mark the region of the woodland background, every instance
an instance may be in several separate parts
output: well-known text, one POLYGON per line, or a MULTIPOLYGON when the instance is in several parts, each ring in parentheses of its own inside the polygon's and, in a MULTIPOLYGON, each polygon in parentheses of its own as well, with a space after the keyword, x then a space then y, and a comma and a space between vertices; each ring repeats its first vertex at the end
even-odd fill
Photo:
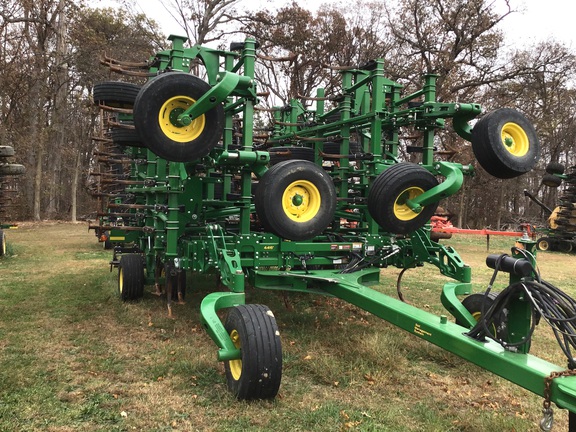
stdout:
MULTIPOLYGON (((261 106, 282 105, 297 95, 313 95, 318 86, 325 87, 328 96, 339 92, 339 74, 325 65, 361 65, 374 58, 385 58, 388 77, 402 83, 408 92, 421 87, 423 73, 439 73, 438 94, 439 101, 481 103, 486 111, 507 106, 521 110, 534 124, 542 147, 540 162, 532 172, 515 179, 503 181, 491 177, 476 164, 470 145, 449 130, 438 135, 437 147, 442 158, 478 167, 475 177, 467 179, 460 193, 440 204, 454 216, 453 222, 461 227, 515 229, 523 222, 541 224, 548 216, 522 194, 526 189, 554 208, 560 191, 540 185, 546 164, 559 161, 569 167, 575 165, 576 131, 575 91, 576 57, 572 49, 553 39, 531 46, 506 48, 500 24, 515 12, 506 0, 432 0, 356 1, 353 8, 325 5, 313 13, 291 2, 276 8, 246 11, 245 0, 164 0, 164 5, 182 25, 172 33, 189 36, 189 45, 202 44, 226 49, 231 41, 241 41, 248 35, 259 41, 261 57, 258 64, 259 89, 271 95, 259 102, 261 106), (264 56, 287 59, 281 62, 264 60, 264 56)), ((0 0, 0 145, 12 145, 16 152, 15 162, 25 165, 28 173, 18 178, 19 193, 3 219, 14 220, 64 219, 74 221, 91 217, 97 202, 90 194, 90 168, 94 164, 92 152, 95 144, 92 138, 99 123, 98 112, 91 100, 92 86, 101 81, 122 80, 143 84, 144 80, 113 75, 99 63, 103 55, 122 60, 141 62, 160 49, 168 47, 167 36, 151 18, 138 12, 128 0, 120 8, 96 9, 81 1, 61 0, 0 0)), ((414 144, 407 139, 402 146, 414 144)), ((406 153, 405 160, 415 157, 406 153)))

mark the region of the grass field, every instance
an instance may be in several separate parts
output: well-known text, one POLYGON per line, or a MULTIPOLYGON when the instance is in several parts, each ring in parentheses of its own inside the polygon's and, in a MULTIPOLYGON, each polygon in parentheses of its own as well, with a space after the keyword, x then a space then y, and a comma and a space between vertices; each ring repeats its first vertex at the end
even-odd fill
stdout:
MULTIPOLYGON (((22 223, 18 229, 7 231, 9 254, 0 261, 0 431, 460 431, 538 431, 542 399, 350 305, 331 298, 283 294, 249 289, 247 295, 250 303, 265 303, 274 311, 281 330, 284 355, 284 373, 279 395, 275 401, 238 402, 227 393, 223 365, 216 361, 216 347, 199 324, 198 302, 216 286, 214 278, 188 277, 187 304, 174 306, 174 319, 168 318, 164 299, 153 296, 149 286, 142 302, 123 304, 116 295, 117 271, 109 272, 110 251, 105 251, 83 224, 53 223, 22 223)), ((403 293, 409 303, 440 313, 439 292, 445 280, 434 267, 407 271, 403 279, 403 293)), ((459 236, 448 241, 473 268, 474 282, 479 291, 485 289, 492 271, 483 264, 487 253, 485 237, 459 236)), ((538 256, 542 277, 575 296, 574 267, 576 256, 552 252, 538 256)), ((531 352, 559 364, 566 363, 545 324, 538 326, 531 352)), ((395 296, 398 269, 385 269, 381 289, 395 296)), ((511 239, 492 237, 490 253, 510 252, 511 239)), ((555 410, 555 430, 566 430, 566 411, 555 410)))

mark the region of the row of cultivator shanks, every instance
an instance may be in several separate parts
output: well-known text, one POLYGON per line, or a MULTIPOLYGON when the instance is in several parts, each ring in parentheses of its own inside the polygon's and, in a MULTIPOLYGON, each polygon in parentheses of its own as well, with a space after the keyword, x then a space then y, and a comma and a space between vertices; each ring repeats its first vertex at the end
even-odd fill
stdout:
MULTIPOLYGON (((132 164, 140 163, 137 149, 143 145, 134 127, 132 117, 132 108, 140 87, 136 84, 120 82, 106 82, 95 85, 93 92, 93 99, 100 111, 100 121, 98 130, 93 139, 96 143, 93 155, 93 166, 90 175, 90 185, 92 195, 97 198, 98 206, 96 215, 100 224, 89 227, 94 229, 99 242, 102 242, 105 249, 112 249, 115 242, 123 243, 127 240, 123 233, 139 225, 138 219, 140 213, 128 211, 130 204, 134 204, 134 196, 126 191, 127 186, 136 184, 132 178, 132 164), (123 227, 122 232, 117 232, 112 236, 112 230, 116 227, 123 227)), ((129 236, 128 242, 132 241, 129 236)))
POLYGON ((12 216, 13 207, 16 201, 17 196, 19 192, 18 183, 18 176, 25 174, 25 167, 20 164, 14 163, 15 153, 13 146, 4 145, 0 145, 0 257, 7 255, 7 243, 5 230, 16 227, 16 225, 7 222, 3 222, 12 216))
MULTIPOLYGON (((440 201, 460 191, 465 176, 474 174, 474 166, 445 161, 436 149, 438 132, 448 133, 447 123, 460 138, 471 143, 476 159, 489 174, 506 180, 531 171, 539 157, 539 143, 534 128, 522 113, 505 107, 485 114, 479 104, 436 101, 436 75, 424 75, 422 88, 406 95, 401 85, 385 77, 384 62, 379 59, 357 67, 341 68, 342 88, 339 95, 326 95, 324 89, 263 111, 255 73, 258 56, 256 41, 249 38, 225 51, 199 46, 185 48, 185 38, 171 35, 172 48, 155 54, 147 63, 147 81, 139 90, 121 82, 104 82, 94 89, 94 98, 106 122, 99 150, 98 193, 103 196, 98 225, 92 225, 99 236, 108 232, 114 248, 111 264, 118 268, 118 291, 123 301, 141 299, 148 284, 156 294, 165 292, 170 315, 174 300, 183 301, 186 290, 194 288, 187 274, 216 274, 221 283, 199 304, 203 326, 218 347, 217 358, 225 364, 228 387, 238 399, 275 398, 281 382, 282 360, 281 338, 274 315, 266 305, 246 304, 245 283, 257 288, 336 296, 534 392, 546 396, 547 401, 576 412, 576 383, 574 377, 549 378, 564 369, 529 355, 530 339, 539 305, 533 292, 546 289, 535 269, 535 241, 522 238, 509 256, 489 257, 488 266, 509 274, 510 287, 501 294, 472 292, 471 271, 455 251, 432 240, 429 221, 440 201), (449 281, 437 290, 447 314, 437 316, 367 287, 379 281, 381 269, 391 266, 403 269, 419 267, 425 264, 436 266, 449 281), (399 148, 404 147, 417 156, 418 163, 403 160, 399 148), (400 137, 411 136, 409 147, 400 137), (102 96, 102 88, 115 90, 102 96)), ((141 64, 135 72, 128 63, 107 61, 114 71, 143 76, 141 64)), ((562 314, 574 312, 573 302, 565 302, 562 314)), ((567 340, 571 343, 575 334, 571 329, 567 340)))

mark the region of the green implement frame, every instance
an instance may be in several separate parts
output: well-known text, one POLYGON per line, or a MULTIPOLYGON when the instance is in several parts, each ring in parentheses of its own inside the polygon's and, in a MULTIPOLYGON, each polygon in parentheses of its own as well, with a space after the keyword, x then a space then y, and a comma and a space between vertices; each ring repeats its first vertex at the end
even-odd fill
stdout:
MULTIPOLYGON (((121 192, 111 196, 95 230, 123 240, 116 242, 111 265, 120 267, 119 288, 123 300, 139 299, 144 284, 164 285, 170 313, 174 299, 182 300, 186 290, 185 273, 216 273, 227 290, 209 293, 200 304, 203 325, 218 348, 218 360, 224 362, 229 387, 239 399, 274 398, 280 385, 281 365, 280 339, 274 315, 262 305, 245 305, 245 282, 257 288, 335 296, 556 403, 560 407, 575 412, 576 380, 570 376, 557 377, 547 386, 551 375, 564 370, 529 354, 530 342, 523 343, 532 326, 530 303, 521 292, 507 305, 507 339, 499 343, 488 337, 471 337, 481 311, 468 309, 460 300, 471 293, 471 270, 454 249, 431 240, 429 221, 440 201, 459 192, 466 176, 473 176, 474 166, 445 161, 436 150, 438 134, 446 133, 447 119, 460 138, 471 142, 479 163, 506 179, 530 171, 539 157, 539 144, 533 127, 521 113, 504 108, 481 117, 473 129, 468 121, 482 115, 482 107, 473 103, 448 103, 436 101, 436 75, 424 75, 422 88, 404 96, 402 86, 385 77, 384 61, 379 59, 362 66, 341 71, 341 95, 328 98, 322 88, 311 99, 297 98, 270 110, 261 109, 256 77, 257 45, 253 38, 232 45, 230 51, 184 46, 185 38, 171 35, 172 48, 158 53, 147 62, 148 81, 123 111, 110 109, 118 100, 105 101, 99 108, 116 113, 111 125, 132 124, 138 136, 121 150, 128 162, 129 175, 120 182, 121 192), (379 282, 381 269, 391 266, 402 269, 414 268, 430 264, 451 280, 438 292, 447 315, 437 316, 369 288, 379 282), (400 137, 406 132, 418 138, 409 145, 400 137), (401 149, 412 154, 411 162, 401 161, 401 149), (221 318, 222 309, 229 312, 225 323, 221 318), (263 343, 254 345, 255 332, 263 343)), ((510 283, 533 281, 535 274, 515 269, 534 265, 534 242, 521 240, 525 253, 514 255, 510 283)))

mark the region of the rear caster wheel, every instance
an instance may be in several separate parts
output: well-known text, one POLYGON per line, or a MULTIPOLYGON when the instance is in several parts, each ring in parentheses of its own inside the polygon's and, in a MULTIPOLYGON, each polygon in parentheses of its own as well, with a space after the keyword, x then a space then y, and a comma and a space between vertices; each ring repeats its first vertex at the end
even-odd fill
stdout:
POLYGON ((560 241, 558 244, 558 250, 561 252, 565 253, 569 253, 573 250, 573 246, 571 242, 565 241, 560 241))
POLYGON ((239 305, 231 309, 228 314, 225 327, 234 344, 241 352, 241 358, 224 362, 228 388, 239 400, 262 399, 272 399, 277 395, 281 381, 282 369, 282 351, 278 327, 273 314, 265 305, 239 305))
POLYGON ((560 186, 562 181, 560 178, 552 174, 545 174, 542 179, 542 184, 548 187, 556 188, 560 186))

